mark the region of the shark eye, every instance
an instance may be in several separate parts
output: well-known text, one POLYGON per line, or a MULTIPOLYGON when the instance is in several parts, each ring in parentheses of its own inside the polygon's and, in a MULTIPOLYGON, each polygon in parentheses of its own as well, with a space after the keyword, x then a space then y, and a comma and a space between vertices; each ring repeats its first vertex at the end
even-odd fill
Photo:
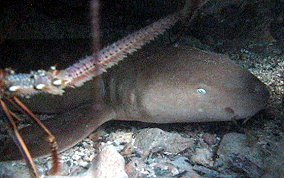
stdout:
POLYGON ((197 91, 199 94, 206 94, 208 92, 206 90, 202 88, 198 88, 197 91))

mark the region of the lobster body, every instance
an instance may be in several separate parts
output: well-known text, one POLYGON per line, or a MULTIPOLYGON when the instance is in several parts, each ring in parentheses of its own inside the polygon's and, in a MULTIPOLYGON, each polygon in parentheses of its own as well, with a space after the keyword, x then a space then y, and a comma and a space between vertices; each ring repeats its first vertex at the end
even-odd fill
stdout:
POLYGON ((6 86, 4 78, 8 75, 8 72, 2 69, 0 69, 0 99, 2 99, 4 97, 5 93, 5 86, 6 86))

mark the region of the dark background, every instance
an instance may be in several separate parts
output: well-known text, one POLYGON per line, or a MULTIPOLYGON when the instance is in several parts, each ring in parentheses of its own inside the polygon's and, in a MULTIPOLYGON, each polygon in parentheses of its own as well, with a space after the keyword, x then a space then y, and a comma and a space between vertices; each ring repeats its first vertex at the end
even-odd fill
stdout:
MULTIPOLYGON (((10 1, 0 1, 0 68, 12 67, 18 71, 25 72, 42 68, 46 68, 56 64, 61 67, 65 67, 82 57, 91 53, 91 32, 89 2, 88 0, 58 0, 54 1, 46 0, 12 0, 10 1)), ((266 44, 273 42, 279 44, 278 54, 282 54, 282 44, 284 37, 283 18, 284 2, 277 0, 210 0, 200 11, 192 23, 187 26, 184 34, 195 38, 212 50, 223 53, 233 48, 238 50, 253 40, 260 41, 266 44)), ((153 22, 158 19, 176 11, 182 7, 182 1, 172 0, 102 0, 101 4, 100 17, 101 29, 100 33, 102 46, 109 44, 153 22)), ((181 28, 175 27, 177 31, 181 28)), ((254 50, 264 50, 262 48, 254 50)))

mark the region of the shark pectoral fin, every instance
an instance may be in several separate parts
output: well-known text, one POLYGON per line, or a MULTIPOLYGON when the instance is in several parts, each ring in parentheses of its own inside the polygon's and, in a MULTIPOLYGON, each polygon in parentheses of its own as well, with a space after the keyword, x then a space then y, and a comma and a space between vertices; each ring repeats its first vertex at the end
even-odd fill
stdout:
MULTIPOLYGON (((58 149, 60 152, 72 147, 86 137, 93 131, 101 125, 107 121, 112 119, 112 112, 104 107, 93 104, 88 104, 57 116, 54 118, 43 121, 45 125, 54 135, 58 144, 58 149)), ((49 144, 46 139, 46 136, 43 131, 38 126, 32 125, 33 126, 26 127, 20 130, 20 132, 26 143, 33 158, 37 157, 49 155, 51 151, 49 144)), ((18 150, 17 146, 14 144, 13 140, 9 138, 10 139, 5 140, 2 147, 0 147, 0 161, 18 160, 22 159, 22 156, 18 150)))

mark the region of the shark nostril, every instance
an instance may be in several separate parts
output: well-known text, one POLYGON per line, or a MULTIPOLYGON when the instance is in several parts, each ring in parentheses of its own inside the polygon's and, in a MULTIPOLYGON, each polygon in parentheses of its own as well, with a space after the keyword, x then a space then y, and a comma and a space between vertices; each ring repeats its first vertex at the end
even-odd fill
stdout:
POLYGON ((227 107, 226 106, 225 111, 230 114, 234 114, 235 112, 231 107, 227 107))

